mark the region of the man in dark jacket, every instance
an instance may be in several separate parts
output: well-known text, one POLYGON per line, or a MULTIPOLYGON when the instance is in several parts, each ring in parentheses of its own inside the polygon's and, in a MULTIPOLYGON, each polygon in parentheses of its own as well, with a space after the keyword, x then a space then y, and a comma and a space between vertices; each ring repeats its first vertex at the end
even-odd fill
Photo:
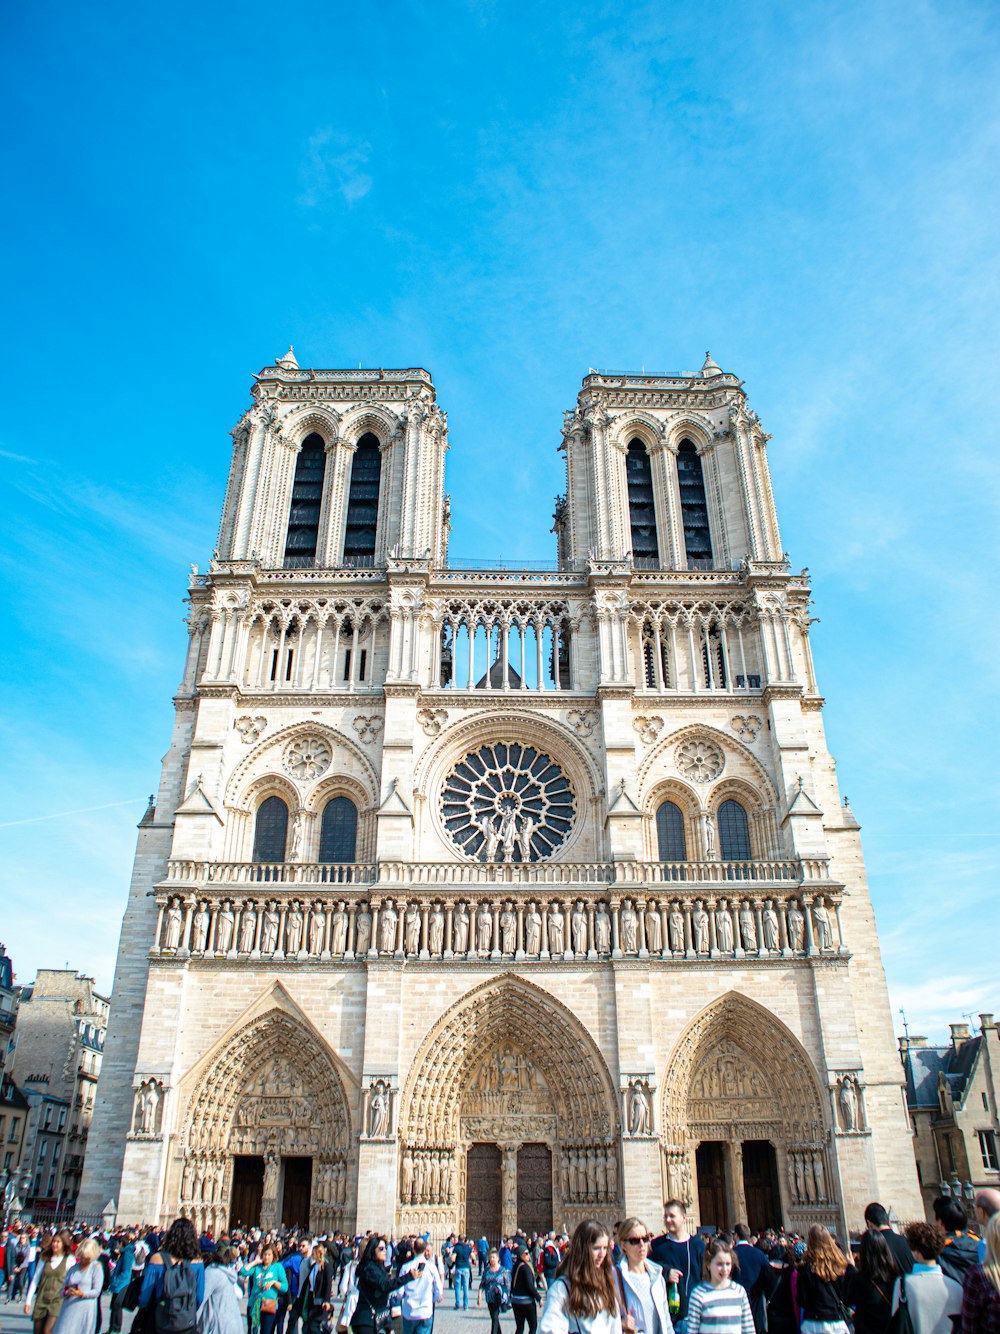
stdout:
POLYGON ((888 1213, 880 1203, 872 1202, 866 1208, 864 1216, 868 1230, 881 1232, 902 1274, 908 1274, 913 1271, 914 1260, 908 1244, 903 1236, 892 1229, 888 1213))
POLYGON ((946 1231, 946 1239, 938 1261, 943 1272, 960 1284, 964 1283, 965 1276, 969 1269, 978 1263, 978 1238, 975 1233, 966 1230, 966 1214, 961 1200, 951 1197, 940 1197, 933 1202, 934 1216, 946 1231))
POLYGON ((734 1253, 736 1263, 731 1277, 747 1291, 756 1332, 760 1334, 767 1330, 767 1302, 777 1286, 777 1276, 764 1253, 751 1243, 751 1232, 745 1224, 739 1223, 734 1230, 736 1242, 734 1253))

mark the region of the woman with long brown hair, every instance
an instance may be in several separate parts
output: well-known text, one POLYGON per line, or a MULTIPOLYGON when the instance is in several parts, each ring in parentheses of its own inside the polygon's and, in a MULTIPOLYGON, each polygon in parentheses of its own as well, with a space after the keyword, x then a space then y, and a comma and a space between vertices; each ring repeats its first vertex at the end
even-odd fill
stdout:
POLYGON ((611 1255, 609 1231, 602 1223, 592 1219, 581 1222, 574 1231, 569 1247, 549 1287, 538 1328, 538 1334, 569 1334, 571 1327, 574 1334, 622 1334, 620 1299, 611 1255))
POLYGON ((812 1224, 808 1230, 805 1260, 797 1276, 797 1303, 802 1312, 802 1334, 849 1334, 850 1328, 847 1322, 849 1298, 846 1277, 849 1262, 827 1229, 820 1224, 812 1224))
POLYGON ((24 1313, 32 1317, 34 1328, 33 1334, 51 1334, 62 1305, 63 1298, 62 1291, 66 1275, 73 1263, 71 1234, 64 1228, 42 1242, 40 1257, 36 1263, 24 1304, 24 1313))

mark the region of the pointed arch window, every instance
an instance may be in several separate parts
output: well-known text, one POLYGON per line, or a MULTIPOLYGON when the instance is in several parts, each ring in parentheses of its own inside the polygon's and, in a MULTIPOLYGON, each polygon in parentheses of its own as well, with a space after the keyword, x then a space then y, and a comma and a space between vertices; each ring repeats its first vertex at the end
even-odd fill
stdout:
POLYGON ((712 569, 713 559, 707 502, 701 459, 695 446, 691 440, 685 438, 679 445, 677 456, 677 468, 687 564, 689 569, 712 569))
POLYGON ((254 863, 280 863, 285 862, 289 814, 288 807, 284 800, 276 796, 272 796, 265 799, 258 808, 256 816, 252 859, 254 863))
POLYGON ((720 804, 717 817, 720 849, 723 861, 751 861, 751 849, 748 817, 745 809, 737 800, 727 799, 720 804))
POLYGON ((687 861, 686 838, 683 813, 674 802, 665 801, 656 810, 656 823, 659 861, 687 861))
POLYGON ((318 861, 322 863, 353 863, 356 859, 358 812, 353 802, 348 797, 338 796, 327 802, 322 813, 318 861))
POLYGON ((635 437, 629 443, 626 456, 626 473, 630 516, 632 552, 633 560, 637 563, 659 564, 659 550, 657 536, 652 474, 650 457, 643 442, 635 437))
POLYGON ((344 564, 369 565, 374 563, 381 474, 381 451, 378 438, 370 432, 360 437, 353 458, 345 529, 344 564))
POLYGON ((326 460, 325 442, 318 433, 312 433, 302 442, 296 462, 284 557, 284 568, 310 568, 315 567, 316 559, 326 460))

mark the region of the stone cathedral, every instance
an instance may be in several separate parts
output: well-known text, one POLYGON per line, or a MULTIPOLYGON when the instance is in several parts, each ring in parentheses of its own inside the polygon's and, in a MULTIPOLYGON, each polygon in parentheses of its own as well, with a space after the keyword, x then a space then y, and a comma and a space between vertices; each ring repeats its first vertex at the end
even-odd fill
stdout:
POLYGON ((143 819, 117 962, 110 1026, 79 1207, 100 1209, 113 1198, 123 1220, 168 1220, 179 1211, 216 1231, 236 1222, 488 1234, 636 1214, 656 1225, 664 1197, 681 1196, 699 1224, 857 1226, 870 1199, 922 1218, 891 1017, 855 818, 839 793, 811 657, 809 582, 783 556, 762 428, 738 379, 707 358, 700 372, 669 377, 589 373, 560 431, 567 485, 554 510, 557 559, 545 568, 504 568, 448 560, 447 419, 426 370, 302 370, 291 351, 255 378, 252 404, 233 431, 233 451, 217 549, 206 574, 191 568, 187 656, 158 791, 143 819))

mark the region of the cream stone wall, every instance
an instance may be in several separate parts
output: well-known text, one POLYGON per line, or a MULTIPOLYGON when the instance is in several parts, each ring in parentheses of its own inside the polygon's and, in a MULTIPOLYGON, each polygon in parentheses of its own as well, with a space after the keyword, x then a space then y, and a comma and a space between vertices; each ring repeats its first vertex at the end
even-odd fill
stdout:
POLYGON ((162 786, 141 831, 84 1191, 100 1207, 113 1196, 123 1218, 165 1219, 181 1209, 203 1225, 223 1226, 239 1207, 273 1222, 303 1203, 289 1184, 307 1158, 312 1226, 440 1227, 513 1226, 529 1208, 567 1225, 588 1214, 658 1216, 663 1198, 679 1193, 697 1218, 856 1226, 867 1201, 880 1197, 904 1218, 921 1212, 885 985, 856 824, 838 791, 809 650, 809 583, 782 558, 761 428, 737 379, 708 361, 697 377, 588 377, 564 426, 568 494, 556 509, 561 566, 550 571, 456 570, 447 565, 448 502, 442 491, 448 428, 427 372, 305 372, 288 356, 258 376, 254 405, 234 431, 234 456, 216 559, 190 582, 190 644, 162 786), (326 442, 326 479, 314 567, 281 568, 297 448, 314 430, 326 442), (382 477, 373 568, 345 568, 340 561, 353 450, 367 430, 380 440, 382 477), (687 439, 699 451, 713 552, 712 569, 688 569, 676 452, 687 439), (633 562, 624 456, 633 438, 648 451, 660 562, 633 562), (323 810, 333 797, 348 797, 358 812, 354 862, 319 862, 323 810), (269 796, 287 804, 285 858, 267 866, 252 863, 257 810, 269 796), (686 856, 660 861, 655 812, 667 800, 681 810, 686 856), (730 800, 746 811, 751 856, 725 860, 720 810, 730 800), (489 1160, 487 1190, 466 1183, 489 1160))

